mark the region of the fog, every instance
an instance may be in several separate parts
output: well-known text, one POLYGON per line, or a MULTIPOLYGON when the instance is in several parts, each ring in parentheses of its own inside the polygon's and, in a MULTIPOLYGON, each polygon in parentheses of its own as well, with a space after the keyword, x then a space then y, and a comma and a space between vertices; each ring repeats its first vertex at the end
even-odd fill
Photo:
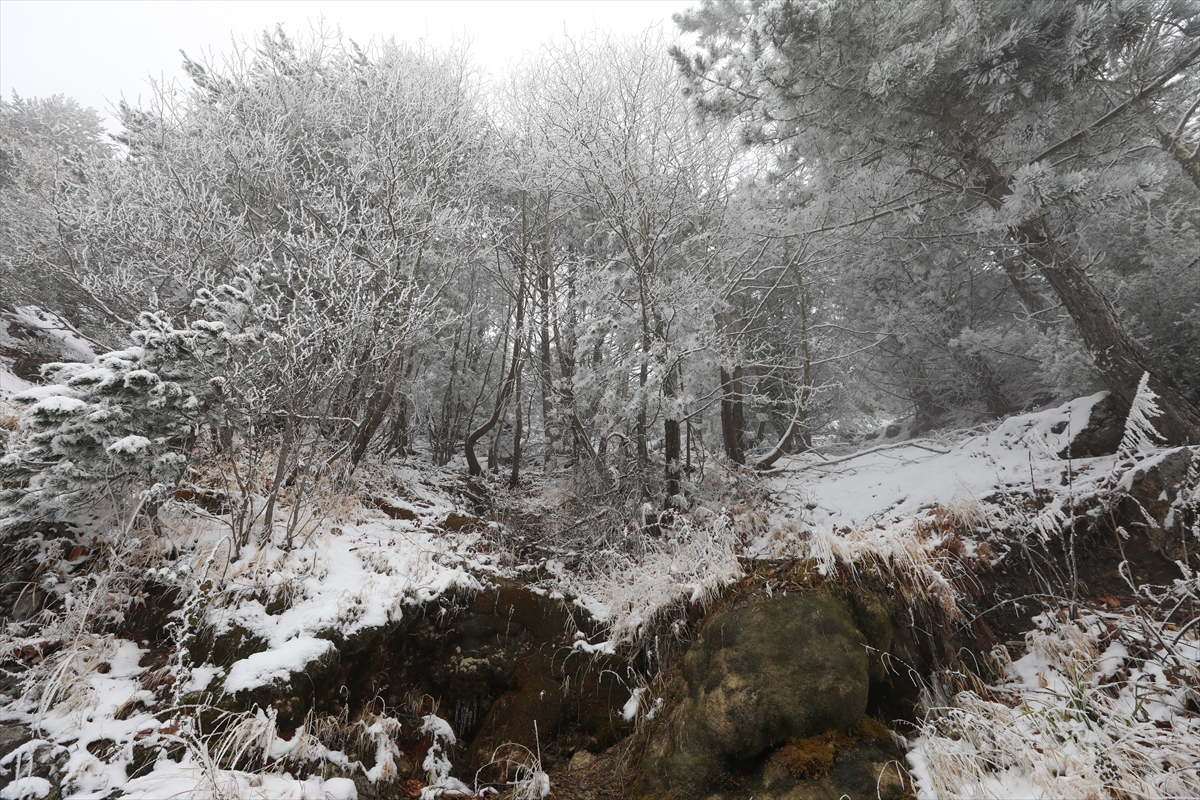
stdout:
POLYGON ((302 35, 321 25, 363 44, 373 38, 443 47, 466 43, 475 63, 494 74, 503 71, 507 64, 565 32, 576 37, 594 29, 634 34, 656 24, 672 28, 671 15, 689 7, 685 0, 654 0, 650 2, 600 2, 596 0, 565 2, 314 2, 35 2, 4 0, 0 4, 0 91, 7 100, 14 90, 24 97, 44 97, 62 93, 102 112, 110 129, 117 128, 112 109, 122 97, 133 103, 150 94, 150 80, 168 82, 182 79, 180 49, 193 57, 230 51, 233 42, 253 38, 257 33, 281 23, 290 35, 302 35))

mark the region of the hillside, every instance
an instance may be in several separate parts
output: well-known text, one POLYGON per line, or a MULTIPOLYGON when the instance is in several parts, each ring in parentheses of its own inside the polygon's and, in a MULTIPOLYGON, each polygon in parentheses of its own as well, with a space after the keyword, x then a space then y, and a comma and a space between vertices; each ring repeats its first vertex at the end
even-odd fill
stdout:
MULTIPOLYGON (((302 507, 282 511, 302 520, 289 537, 251 546, 231 559, 229 505, 202 464, 159 511, 160 535, 104 539, 82 519, 66 539, 47 534, 31 562, 6 565, 3 714, 5 797, 329 797, 448 796, 498 789, 515 797, 647 795, 630 743, 654 741, 657 717, 670 718, 680 662, 709 618, 783 592, 862 598, 881 591, 893 622, 904 611, 920 633, 880 662, 891 676, 872 681, 869 708, 906 754, 898 774, 916 796, 1179 796, 1200 788, 1193 755, 1199 735, 1197 574, 1188 567, 1200 499, 1200 462, 1194 449, 1159 449, 1128 435, 1120 453, 1064 460, 1103 394, 977 429, 925 438, 833 445, 783 459, 762 477, 710 463, 695 507, 651 532, 634 521, 601 537, 574 515, 569 476, 547 475, 516 491, 414 459, 374 463, 347 488, 309 494, 302 507), (547 645, 576 666, 580 693, 606 699, 584 712, 518 707, 530 654, 547 645), (511 601, 507 617, 528 641, 491 653, 492 671, 468 692, 463 646, 479 648, 488 605, 511 601), (539 723, 509 744, 509 770, 487 770, 480 746, 505 730, 501 707, 539 723)), ((5 388, 24 389, 5 368, 5 388)))

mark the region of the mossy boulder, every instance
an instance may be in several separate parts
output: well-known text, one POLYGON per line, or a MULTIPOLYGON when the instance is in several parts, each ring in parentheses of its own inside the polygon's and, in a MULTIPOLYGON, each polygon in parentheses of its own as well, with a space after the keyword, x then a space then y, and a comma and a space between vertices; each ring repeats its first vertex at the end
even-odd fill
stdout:
POLYGON ((805 593, 778 596, 712 616, 701 629, 698 638, 682 661, 682 679, 671 693, 677 700, 674 712, 651 732, 640 784, 647 796, 702 797, 715 779, 786 741, 851 727, 863 717, 868 701, 869 665, 865 639, 845 602, 805 593))

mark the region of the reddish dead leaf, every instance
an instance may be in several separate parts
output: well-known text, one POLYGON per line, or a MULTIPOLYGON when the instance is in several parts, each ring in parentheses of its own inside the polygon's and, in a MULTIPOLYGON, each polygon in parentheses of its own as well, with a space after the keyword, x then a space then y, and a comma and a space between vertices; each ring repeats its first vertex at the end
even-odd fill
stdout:
POLYGON ((397 787, 399 798, 419 798, 422 790, 426 785, 418 780, 411 779, 399 783, 397 787))

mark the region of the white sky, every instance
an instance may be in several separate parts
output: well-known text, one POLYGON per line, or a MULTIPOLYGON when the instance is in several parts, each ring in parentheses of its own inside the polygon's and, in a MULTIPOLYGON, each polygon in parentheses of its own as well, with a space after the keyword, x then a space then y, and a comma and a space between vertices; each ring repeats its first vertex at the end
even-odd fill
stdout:
POLYGON ((233 40, 252 40, 258 33, 281 22, 289 35, 302 36, 321 20, 362 45, 373 38, 443 46, 468 37, 474 62, 496 74, 504 70, 508 62, 567 32, 576 35, 595 29, 634 34, 659 23, 672 32, 671 15, 694 4, 689 0, 487 0, 422 0, 361 2, 357 0, 274 2, 265 1, 187 0, 132 2, 0 0, 0 93, 8 100, 13 90, 28 98, 64 94, 104 113, 115 130, 109 111, 122 96, 133 104, 150 93, 148 79, 182 80, 180 49, 192 56, 229 51, 233 40))

